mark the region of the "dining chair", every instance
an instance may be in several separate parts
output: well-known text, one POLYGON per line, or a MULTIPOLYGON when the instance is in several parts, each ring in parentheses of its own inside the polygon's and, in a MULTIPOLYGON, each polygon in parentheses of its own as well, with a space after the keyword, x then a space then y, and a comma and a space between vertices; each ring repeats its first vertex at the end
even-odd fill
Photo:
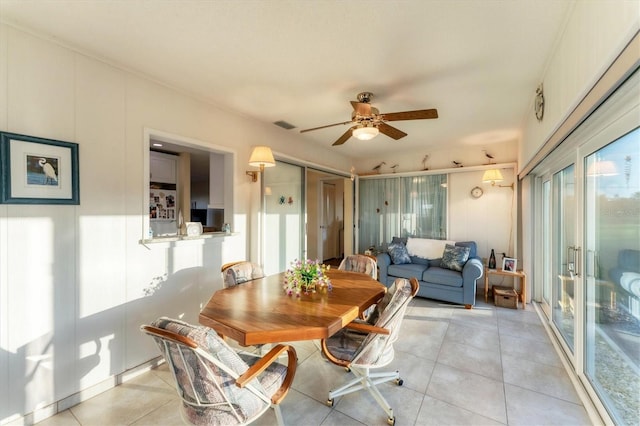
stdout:
MULTIPOLYGON (((338 268, 340 270, 352 271, 365 273, 371 276, 372 278, 377 280, 378 274, 377 259, 371 255, 363 254, 353 254, 345 257, 340 264, 338 268)), ((365 319, 369 316, 375 307, 374 304, 365 311, 360 313, 360 318, 365 319)))
POLYGON ((156 342, 174 377, 177 391, 182 400, 181 409, 181 416, 186 423, 197 425, 223 424, 230 425, 251 423, 272 407, 279 425, 284 424, 279 404, 287 394, 295 376, 297 361, 296 351, 292 346, 278 344, 262 357, 258 357, 251 354, 237 352, 227 345, 212 329, 202 326, 195 326, 182 321, 165 317, 160 317, 150 325, 141 325, 141 331, 152 337, 156 342), (275 362, 285 351, 288 356, 287 365, 275 362))
POLYGON ((221 268, 221 272, 223 276, 223 284, 225 288, 234 286, 245 282, 264 277, 264 272, 260 266, 250 261, 238 261, 225 264, 221 268))
POLYGON ((346 368, 356 377, 340 387, 329 392, 327 404, 333 406, 334 398, 361 390, 366 388, 387 414, 387 422, 391 425, 395 425, 395 418, 392 408, 377 388, 378 384, 394 380, 397 385, 401 386, 403 382, 397 370, 392 372, 371 372, 371 370, 381 368, 389 364, 394 358, 393 343, 397 340, 400 327, 407 305, 416 294, 419 285, 415 277, 409 280, 402 278, 396 279, 383 298, 377 304, 374 311, 365 321, 359 319, 350 323, 340 331, 329 338, 321 340, 322 353, 333 363, 346 368))
MULTIPOLYGON (((265 275, 262 269, 259 265, 249 261, 237 261, 225 264, 221 267, 221 271, 223 278, 223 284, 224 288, 232 287, 246 282, 264 277, 265 275)), ((264 345, 254 345, 260 354, 261 353, 266 350, 264 345)), ((220 337, 224 338, 223 334, 217 333, 220 337)))
POLYGON ((375 279, 378 277, 377 260, 375 257, 363 254, 353 254, 345 257, 339 265, 338 269, 342 270, 359 272, 368 274, 375 279))

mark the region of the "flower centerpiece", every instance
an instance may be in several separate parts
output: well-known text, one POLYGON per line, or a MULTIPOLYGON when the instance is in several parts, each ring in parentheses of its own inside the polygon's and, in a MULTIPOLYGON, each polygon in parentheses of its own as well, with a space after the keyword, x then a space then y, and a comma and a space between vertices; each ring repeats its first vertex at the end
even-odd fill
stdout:
POLYGON ((303 261, 297 260, 291 263, 291 268, 285 272, 284 283, 283 287, 286 293, 291 296, 295 293, 298 298, 303 293, 307 294, 316 292, 316 288, 326 286, 327 290, 331 290, 332 286, 330 280, 326 274, 330 267, 321 263, 317 260, 315 261, 309 260, 303 261))

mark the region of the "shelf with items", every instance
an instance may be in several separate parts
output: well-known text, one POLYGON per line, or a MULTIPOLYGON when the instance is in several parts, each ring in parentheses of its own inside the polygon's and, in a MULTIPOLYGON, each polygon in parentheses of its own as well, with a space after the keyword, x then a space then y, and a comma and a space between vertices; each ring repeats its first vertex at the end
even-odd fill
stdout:
POLYGON ((213 232, 206 232, 199 235, 180 235, 178 234, 174 235, 162 236, 144 239, 139 240, 139 244, 145 245, 151 245, 165 243, 171 243, 183 241, 188 241, 203 240, 221 238, 234 236, 239 235, 239 233, 213 232))
POLYGON ((526 275, 523 270, 515 271, 506 271, 498 269, 490 269, 485 266, 484 273, 484 292, 485 302, 489 301, 488 300, 489 284, 489 276, 494 275, 511 277, 520 279, 521 289, 519 293, 515 288, 513 289, 517 292, 522 304, 523 310, 526 306, 526 275))

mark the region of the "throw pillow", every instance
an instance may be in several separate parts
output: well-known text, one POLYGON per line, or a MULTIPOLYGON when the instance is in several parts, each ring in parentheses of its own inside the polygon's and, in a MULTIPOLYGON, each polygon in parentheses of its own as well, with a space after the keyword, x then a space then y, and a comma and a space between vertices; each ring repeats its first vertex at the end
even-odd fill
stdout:
POLYGON ((447 244, 443 253, 441 263, 441 267, 456 271, 461 271, 469 257, 469 253, 470 251, 469 247, 464 247, 447 244))
POLYGON ((388 252, 390 256, 393 263, 396 264, 405 264, 412 263, 408 253, 405 245, 401 243, 393 243, 388 246, 388 252))

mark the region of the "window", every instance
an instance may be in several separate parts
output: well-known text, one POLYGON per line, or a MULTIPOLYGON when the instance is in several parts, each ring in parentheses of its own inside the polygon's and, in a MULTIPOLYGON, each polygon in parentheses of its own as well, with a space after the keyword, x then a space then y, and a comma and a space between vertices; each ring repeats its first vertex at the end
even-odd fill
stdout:
POLYGON ((149 149, 149 179, 147 183, 149 198, 148 206, 149 218, 147 233, 150 237, 176 236, 184 232, 184 222, 201 222, 204 232, 222 232, 223 223, 232 223, 233 205, 233 153, 214 147, 208 147, 203 143, 157 132, 148 132, 147 137, 149 149))

